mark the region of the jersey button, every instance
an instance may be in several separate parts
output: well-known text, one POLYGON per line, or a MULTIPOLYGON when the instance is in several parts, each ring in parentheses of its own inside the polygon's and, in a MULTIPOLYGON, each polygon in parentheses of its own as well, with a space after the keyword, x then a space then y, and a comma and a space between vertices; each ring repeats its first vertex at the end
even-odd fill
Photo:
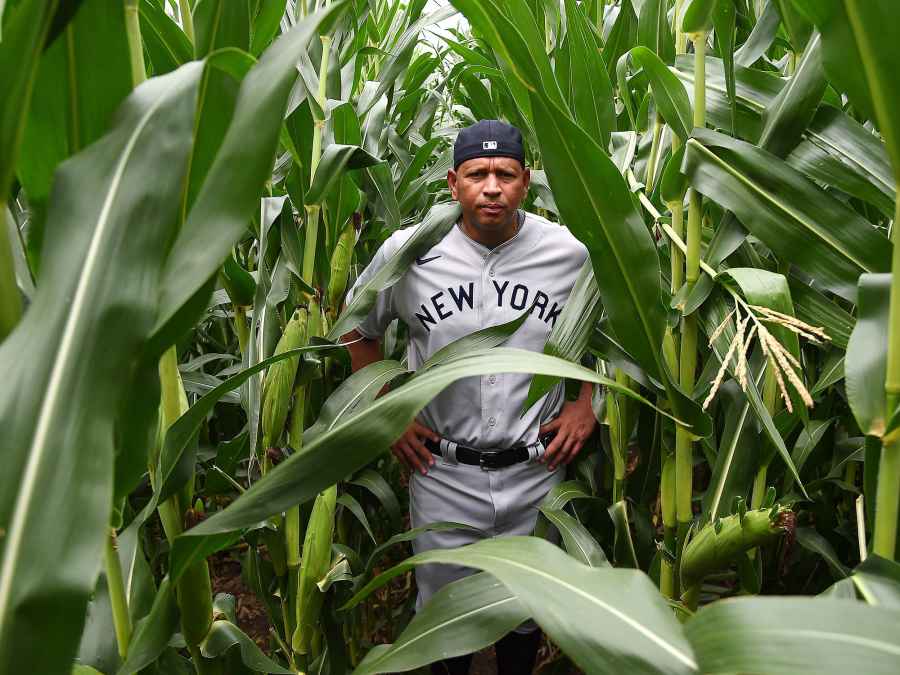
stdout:
POLYGON ((496 423, 496 419, 495 417, 491 417, 488 421, 489 426, 493 427, 496 423))
POLYGON ((492 268, 489 272, 489 276, 494 277, 495 273, 493 269, 492 268))

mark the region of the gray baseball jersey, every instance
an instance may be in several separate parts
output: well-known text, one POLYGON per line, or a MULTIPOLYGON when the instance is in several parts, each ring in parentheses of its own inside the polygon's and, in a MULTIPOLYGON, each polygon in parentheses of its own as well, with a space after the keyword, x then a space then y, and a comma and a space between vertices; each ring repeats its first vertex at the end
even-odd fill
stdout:
MULTIPOLYGON (((434 248, 420 256, 396 284, 378 294, 376 305, 356 330, 370 339, 380 338, 391 321, 399 317, 409 328, 408 365, 413 371, 441 347, 479 329, 511 321, 532 305, 532 311, 521 327, 506 341, 506 346, 541 352, 568 298, 578 274, 588 255, 586 247, 564 227, 522 210, 525 218, 514 237, 492 249, 469 238, 457 223, 434 248)), ((523 416, 519 417, 529 389, 530 374, 497 373, 461 379, 448 387, 426 406, 418 418, 442 437, 477 448, 503 448, 536 442, 539 425, 549 420, 561 407, 563 396, 561 383, 555 387, 523 416)), ((418 225, 395 232, 383 243, 348 295, 348 300, 410 238, 418 225)))
MULTIPOLYGON (((395 285, 379 294, 375 306, 357 330, 371 339, 379 338, 393 319, 400 318, 409 328, 408 365, 414 370, 440 348, 479 329, 511 321, 531 306, 530 316, 507 341, 506 345, 541 352, 587 257, 587 250, 566 228, 524 211, 524 220, 513 238, 492 249, 470 239, 457 224, 439 243, 418 259, 395 285)), ((529 461, 491 472, 457 462, 453 448, 444 447, 444 455, 423 475, 410 473, 410 518, 414 529, 439 520, 470 524, 488 536, 528 535, 534 530, 538 505, 549 490, 563 479, 563 469, 550 470, 534 461, 545 449, 538 443, 536 455, 529 461)), ((529 389, 530 375, 495 373, 462 379, 449 386, 423 409, 419 419, 444 438, 477 448, 501 448, 536 443, 540 424, 549 420, 562 406, 562 384, 557 385, 523 416, 519 417, 529 389)), ((418 611, 439 588, 474 571, 463 566, 430 564, 415 567, 418 611)), ((457 529, 426 532, 415 538, 412 549, 417 553, 436 548, 452 548, 475 542, 483 536, 476 531, 457 529)), ((395 232, 381 247, 349 293, 348 299, 414 234, 414 227, 395 232)), ((524 633, 537 628, 530 620, 516 630, 524 633)))

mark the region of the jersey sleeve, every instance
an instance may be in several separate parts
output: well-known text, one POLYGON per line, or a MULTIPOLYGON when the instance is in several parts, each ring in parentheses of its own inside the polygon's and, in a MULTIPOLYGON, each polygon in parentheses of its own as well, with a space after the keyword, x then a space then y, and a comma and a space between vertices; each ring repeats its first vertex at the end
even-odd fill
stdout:
MULTIPOLYGON (((396 316, 393 300, 394 285, 388 288, 378 292, 375 304, 370 310, 368 314, 356 328, 359 333, 370 339, 377 339, 381 338, 387 327, 396 316)), ((379 248, 368 265, 359 276, 347 294, 346 301, 348 305, 361 287, 365 286, 384 265, 393 253, 392 239, 388 238, 379 248)))

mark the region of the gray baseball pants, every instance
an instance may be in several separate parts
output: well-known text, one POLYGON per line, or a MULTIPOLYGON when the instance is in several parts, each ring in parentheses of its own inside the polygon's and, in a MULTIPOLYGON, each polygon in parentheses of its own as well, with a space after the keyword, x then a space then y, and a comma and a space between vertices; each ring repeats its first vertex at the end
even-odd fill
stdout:
MULTIPOLYGON (((540 444, 531 460, 495 470, 484 470, 477 466, 457 463, 455 456, 443 445, 444 457, 435 456, 435 462, 424 476, 417 472, 412 472, 409 485, 411 527, 415 528, 438 521, 451 521, 473 526, 492 536, 531 535, 534 528, 538 513, 538 506, 548 492, 564 479, 564 467, 559 467, 553 472, 547 471, 547 465, 536 461, 545 451, 540 444)), ((443 564, 428 564, 415 567, 418 592, 416 611, 420 610, 435 592, 445 585, 478 571, 464 566, 443 564)), ((476 532, 457 529, 423 533, 411 543, 416 554, 436 548, 454 548, 473 543, 486 537, 476 532)), ((530 620, 518 628, 516 632, 529 632, 537 628, 530 620)))

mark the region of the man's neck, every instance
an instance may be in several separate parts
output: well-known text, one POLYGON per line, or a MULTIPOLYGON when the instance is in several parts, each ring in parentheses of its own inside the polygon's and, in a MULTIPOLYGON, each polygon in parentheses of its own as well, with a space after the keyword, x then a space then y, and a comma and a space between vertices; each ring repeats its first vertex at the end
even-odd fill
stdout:
POLYGON ((485 231, 472 224, 463 214, 461 225, 462 230, 468 237, 485 246, 492 249, 509 240, 518 232, 520 225, 520 219, 519 212, 517 209, 514 215, 510 222, 505 225, 501 230, 493 231, 485 231))

